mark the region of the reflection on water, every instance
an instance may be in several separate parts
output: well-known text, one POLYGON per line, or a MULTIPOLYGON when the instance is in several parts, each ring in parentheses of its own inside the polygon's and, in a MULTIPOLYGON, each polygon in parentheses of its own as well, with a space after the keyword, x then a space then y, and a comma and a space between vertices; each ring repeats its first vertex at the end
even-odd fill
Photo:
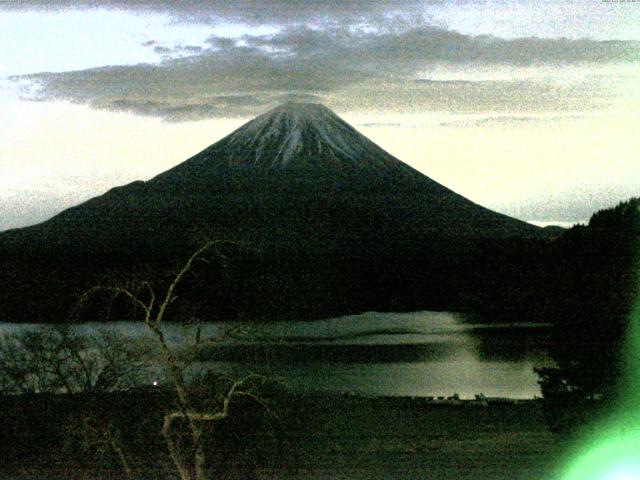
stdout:
POLYGON ((199 349, 195 358, 201 361, 211 360, 244 363, 271 363, 278 362, 288 364, 297 363, 304 364, 316 362, 335 362, 368 364, 397 362, 402 363, 411 363, 423 361, 440 361, 450 358, 455 358, 457 350, 461 350, 459 346, 445 342, 413 343, 390 344, 384 343, 376 344, 308 343, 274 343, 265 344, 237 344, 222 346, 208 346, 199 349))
MULTIPOLYGON (((545 346, 548 339, 548 328, 539 325, 478 323, 475 319, 471 321, 459 314, 443 312, 369 313, 310 322, 282 322, 255 324, 238 324, 213 323, 202 326, 202 338, 211 340, 197 350, 193 369, 213 367, 223 371, 253 371, 278 377, 294 391, 349 391, 369 395, 450 395, 456 392, 465 398, 481 392, 488 396, 505 396, 515 398, 530 398, 540 393, 533 367, 547 361, 545 346)), ((129 339, 148 335, 143 324, 123 322, 104 324, 84 324, 73 327, 88 336, 103 328, 129 339)), ((166 338, 175 348, 191 350, 196 334, 195 326, 166 324, 166 338)), ((0 324, 0 331, 8 331, 30 327, 0 324)))

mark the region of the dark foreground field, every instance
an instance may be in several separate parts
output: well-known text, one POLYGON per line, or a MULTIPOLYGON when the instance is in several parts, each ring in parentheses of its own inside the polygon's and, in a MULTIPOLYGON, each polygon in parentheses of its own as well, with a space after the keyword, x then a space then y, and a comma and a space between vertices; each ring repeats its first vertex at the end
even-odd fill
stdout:
MULTIPOLYGON (((255 405, 237 405, 232 416, 208 435, 207 445, 211 453, 211 478, 244 479, 408 479, 502 480, 549 479, 561 455, 561 438, 548 431, 540 402, 534 401, 485 407, 472 405, 458 406, 429 405, 420 400, 326 396, 292 396, 272 404, 278 419, 266 418, 255 405)), ((71 398, 62 396, 0 397, 0 417, 2 428, 1 478, 125 478, 110 440, 114 438, 131 465, 135 478, 176 478, 160 435, 161 413, 172 407, 171 395, 158 389, 136 394, 113 394, 107 397, 76 396, 71 398)))
POLYGON ((300 402, 300 417, 309 421, 300 423, 294 435, 299 438, 300 447, 292 464, 298 467, 291 471, 269 472, 268 478, 403 479, 545 479, 549 477, 559 454, 559 439, 548 431, 539 402, 527 402, 517 405, 493 405, 489 407, 427 405, 421 401, 406 399, 379 399, 373 400, 351 398, 347 399, 317 399, 300 402))

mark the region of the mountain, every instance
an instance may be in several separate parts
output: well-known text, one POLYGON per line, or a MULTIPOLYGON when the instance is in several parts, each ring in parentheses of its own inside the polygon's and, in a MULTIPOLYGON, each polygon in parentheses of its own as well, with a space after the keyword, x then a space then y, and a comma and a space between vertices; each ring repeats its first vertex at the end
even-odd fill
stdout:
POLYGON ((241 240, 256 246, 260 258, 240 261, 246 268, 234 289, 253 288, 259 298, 239 300, 238 312, 257 315, 286 309, 315 316, 329 313, 407 304, 407 294, 413 303, 449 307, 450 290, 456 288, 455 274, 432 286, 443 270, 464 271, 488 242, 527 237, 544 238, 544 230, 477 205, 418 172, 377 146, 324 106, 312 104, 287 103, 261 115, 188 160, 145 182, 139 181, 113 189, 37 225, 0 233, 0 251, 6 267, 0 277, 6 287, 0 295, 0 319, 42 319, 62 315, 71 295, 108 276, 123 279, 136 268, 167 270, 205 238, 241 240), (411 284, 422 281, 419 291, 411 284), (433 273, 426 285, 423 277, 433 273))

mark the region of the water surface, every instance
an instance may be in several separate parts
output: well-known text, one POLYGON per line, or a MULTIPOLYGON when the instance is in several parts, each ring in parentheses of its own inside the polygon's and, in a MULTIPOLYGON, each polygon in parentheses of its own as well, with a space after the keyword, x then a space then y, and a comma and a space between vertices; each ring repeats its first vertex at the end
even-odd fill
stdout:
MULTIPOLYGON (((251 371, 276 377, 294 391, 352 392, 365 395, 446 396, 456 393, 468 399, 481 392, 488 396, 519 398, 531 398, 540 394, 534 367, 549 363, 545 350, 549 329, 545 326, 517 323, 498 323, 482 322, 457 313, 424 311, 409 313, 381 313, 373 312, 310 322, 238 323, 212 323, 202 326, 202 342, 195 357, 194 370, 210 368, 225 372, 251 371)), ((131 322, 106 323, 90 323, 74 326, 77 331, 89 335, 95 335, 102 331, 113 332, 127 341, 150 336, 143 324, 131 322)), ((164 329, 171 346, 179 350, 192 350, 196 336, 196 326, 167 324, 164 329)), ((0 323, 0 333, 35 327, 0 323)))

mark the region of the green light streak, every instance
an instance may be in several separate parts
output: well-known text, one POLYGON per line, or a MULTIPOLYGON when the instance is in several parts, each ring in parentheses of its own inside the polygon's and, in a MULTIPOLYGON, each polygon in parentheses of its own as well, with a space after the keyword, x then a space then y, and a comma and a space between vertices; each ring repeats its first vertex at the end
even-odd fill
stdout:
POLYGON ((562 480, 635 480, 640 479, 640 426, 639 419, 637 415, 632 418, 617 417, 608 427, 601 428, 599 432, 590 439, 586 439, 586 445, 569 466, 562 476, 562 480))
MULTIPOLYGON (((574 453, 573 457, 560 477, 561 480, 640 480, 640 298, 637 298, 631 314, 623 350, 624 366, 622 380, 618 389, 617 402, 610 412, 602 419, 596 422, 591 429, 594 433, 586 434, 579 449, 574 453)), ((640 285, 640 275, 637 283, 640 285)))

